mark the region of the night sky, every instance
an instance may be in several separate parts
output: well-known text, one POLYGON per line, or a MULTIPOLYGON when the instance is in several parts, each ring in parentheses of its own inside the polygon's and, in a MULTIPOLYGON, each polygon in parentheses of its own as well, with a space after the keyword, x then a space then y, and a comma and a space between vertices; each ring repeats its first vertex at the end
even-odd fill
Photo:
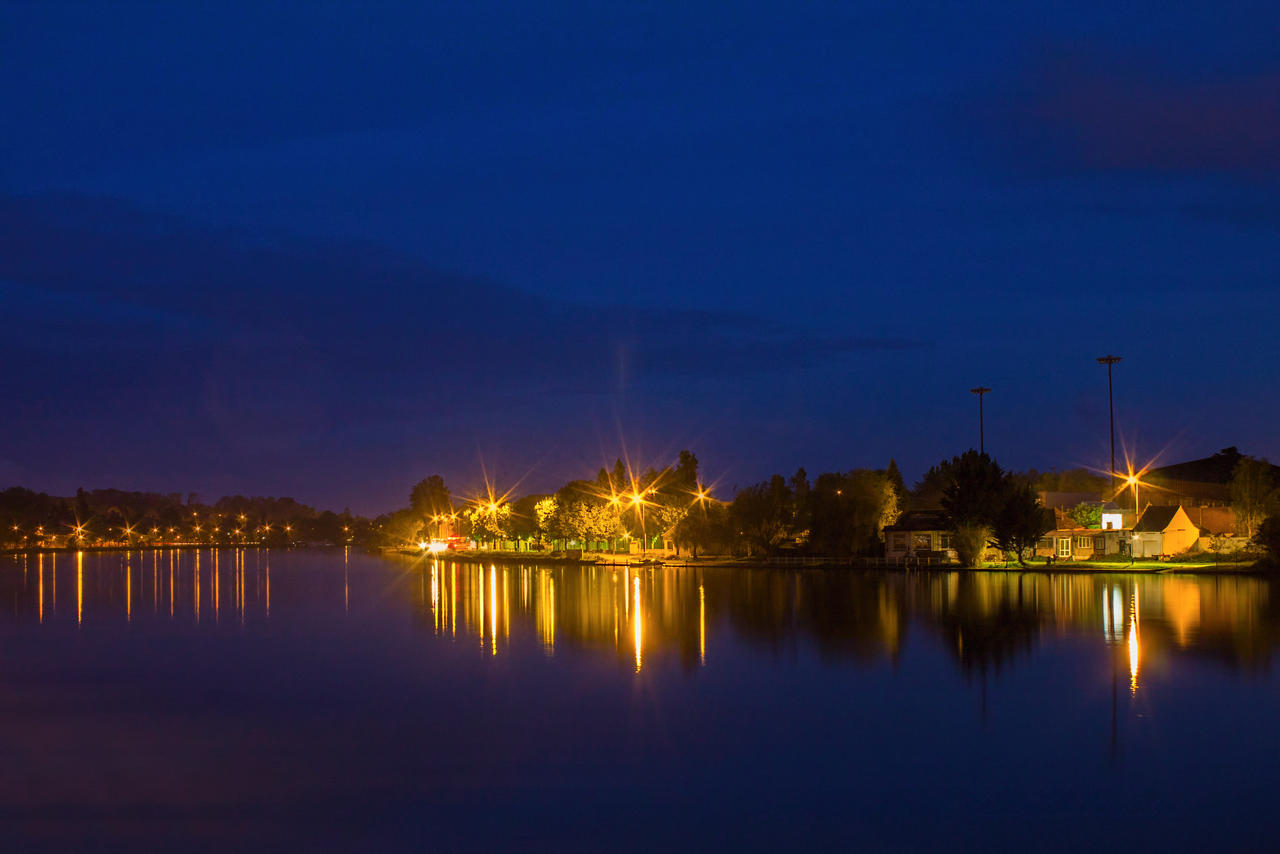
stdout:
POLYGON ((385 4, 4 4, 0 10, 0 293, 5 321, 0 340, 0 481, 67 495, 79 487, 283 495, 371 514, 404 504, 412 482, 437 471, 461 494, 479 486, 481 460, 500 485, 546 490, 612 461, 624 444, 635 462, 662 464, 689 446, 724 493, 778 471, 883 467, 894 456, 911 482, 930 464, 977 444, 976 384, 988 385, 986 448, 1010 468, 1100 466, 1107 461, 1106 374, 1094 358, 1116 352, 1116 416, 1127 446, 1171 463, 1230 446, 1279 458, 1276 325, 1280 312, 1280 18, 1274 3, 694 4, 385 4))

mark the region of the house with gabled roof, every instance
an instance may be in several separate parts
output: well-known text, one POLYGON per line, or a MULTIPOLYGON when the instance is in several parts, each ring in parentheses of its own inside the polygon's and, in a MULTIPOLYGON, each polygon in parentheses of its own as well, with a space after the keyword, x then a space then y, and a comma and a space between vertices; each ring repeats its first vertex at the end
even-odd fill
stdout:
POLYGON ((1134 558, 1167 556, 1185 552, 1197 544, 1200 536, 1200 528, 1194 523, 1181 505, 1173 506, 1150 506, 1145 510, 1132 531, 1131 546, 1134 558))
POLYGON ((930 557, 952 560, 958 557, 951 544, 952 523, 947 513, 941 510, 910 510, 901 514, 895 523, 884 528, 886 558, 898 560, 908 557, 930 557))
POLYGON ((1077 522, 1061 508, 1044 508, 1047 523, 1052 527, 1042 536, 1035 549, 1035 556, 1055 561, 1071 561, 1088 560, 1098 557, 1125 553, 1126 545, 1124 533, 1113 523, 1106 519, 1105 505, 1103 526, 1096 528, 1086 527, 1077 522))

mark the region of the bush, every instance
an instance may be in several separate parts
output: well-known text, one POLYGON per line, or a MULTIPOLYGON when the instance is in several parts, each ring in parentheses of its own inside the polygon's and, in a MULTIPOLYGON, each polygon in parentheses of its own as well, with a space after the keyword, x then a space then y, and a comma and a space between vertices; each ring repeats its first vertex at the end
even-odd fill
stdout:
POLYGON ((963 567, 976 567, 986 547, 990 534, 990 530, 984 526, 976 524, 962 524, 956 526, 951 546, 956 550, 958 558, 963 567))

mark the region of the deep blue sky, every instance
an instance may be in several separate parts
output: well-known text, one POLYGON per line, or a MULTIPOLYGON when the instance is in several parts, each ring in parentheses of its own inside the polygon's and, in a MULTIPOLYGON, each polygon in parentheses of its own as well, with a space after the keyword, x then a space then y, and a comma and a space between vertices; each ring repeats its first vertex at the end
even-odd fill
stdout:
POLYGON ((1106 458, 1105 374, 1093 358, 1117 352, 1117 420, 1136 454, 1184 460, 1230 446, 1279 458, 1276 321, 1280 314, 1280 20, 1273 3, 537 4, 301 4, 4 4, 0 14, 0 290, 6 321, 0 341, 0 481, 66 494, 79 486, 285 495, 371 513, 402 504, 412 481, 438 471, 461 493, 478 485, 481 457, 504 485, 527 473, 526 488, 552 487, 612 459, 624 441, 639 463, 660 462, 687 445, 726 490, 781 471, 881 466, 895 456, 910 481, 931 463, 976 443, 975 384, 987 384, 987 448, 1013 468, 1102 465, 1106 458))

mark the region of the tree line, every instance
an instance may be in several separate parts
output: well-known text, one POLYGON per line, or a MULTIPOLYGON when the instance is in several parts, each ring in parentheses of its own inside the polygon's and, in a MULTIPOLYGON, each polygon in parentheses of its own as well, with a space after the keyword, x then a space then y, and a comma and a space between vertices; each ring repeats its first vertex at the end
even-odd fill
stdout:
POLYGON ((335 545, 372 542, 374 530, 371 521, 354 515, 346 508, 341 513, 317 510, 290 497, 224 496, 211 503, 201 502, 197 493, 155 493, 110 489, 78 490, 74 496, 59 497, 17 486, 0 491, 0 548, 127 546, 174 544, 240 545, 251 544, 282 546, 293 544, 335 545))
POLYGON ((662 547, 668 543, 697 557, 698 553, 774 555, 791 549, 849 556, 875 553, 885 525, 895 521, 908 495, 895 462, 882 470, 861 469, 822 474, 812 481, 803 468, 790 477, 779 475, 738 490, 731 500, 720 500, 700 479, 697 456, 685 449, 669 466, 635 473, 619 458, 611 468, 601 468, 594 478, 573 480, 552 493, 529 494, 514 500, 487 495, 457 502, 438 474, 423 480, 411 489, 408 506, 374 521, 390 543, 423 542, 446 532, 496 546, 509 543, 531 548, 629 549, 632 541, 642 549, 662 547))
MULTIPOLYGON (((635 472, 620 459, 591 478, 572 480, 552 493, 455 497, 440 475, 432 475, 411 487, 408 506, 372 519, 310 507, 288 497, 225 496, 206 504, 197 494, 134 492, 111 489, 80 490, 72 497, 57 497, 16 486, 0 492, 0 547, 191 544, 230 545, 357 545, 369 547, 417 544, 450 535, 470 539, 495 548, 617 550, 662 548, 671 545, 694 556, 701 554, 774 556, 785 553, 851 558, 883 555, 885 529, 908 509, 942 509, 950 520, 953 547, 964 565, 975 565, 988 547, 1022 561, 1054 522, 1037 497, 1043 490, 1105 495, 1109 479, 1081 468, 1062 472, 1007 472, 990 456, 971 450, 933 466, 908 490, 893 459, 882 469, 857 468, 810 477, 804 469, 745 486, 726 499, 715 495, 701 478, 697 456, 685 449, 667 466, 635 472)), ((1267 462, 1243 456, 1231 480, 1232 507, 1246 536, 1280 557, 1280 492, 1267 462)), ((1087 502, 1066 512, 1083 527, 1098 527, 1101 503, 1087 502)))

